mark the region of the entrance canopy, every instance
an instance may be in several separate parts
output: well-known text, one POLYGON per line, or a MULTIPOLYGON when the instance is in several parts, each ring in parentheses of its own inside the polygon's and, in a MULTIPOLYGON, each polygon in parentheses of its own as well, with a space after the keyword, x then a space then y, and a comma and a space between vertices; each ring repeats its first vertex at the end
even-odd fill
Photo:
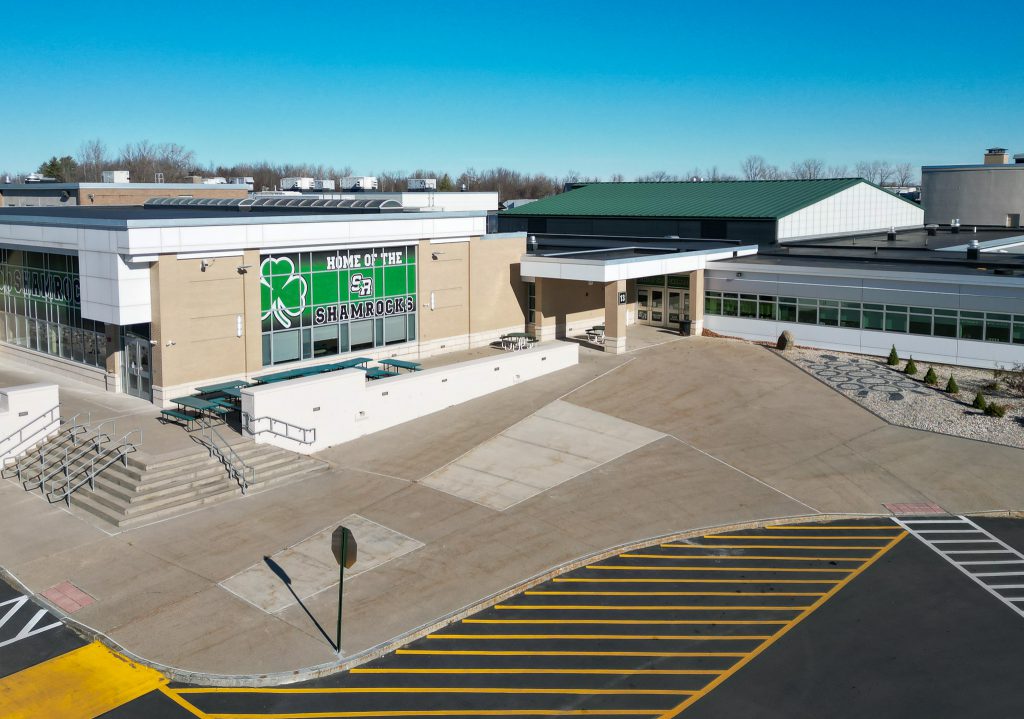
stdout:
POLYGON ((545 278, 597 282, 607 282, 670 274, 686 273, 704 269, 707 262, 757 254, 757 245, 744 245, 715 241, 677 241, 671 245, 661 244, 631 244, 636 238, 619 238, 621 245, 609 247, 549 247, 533 250, 521 258, 520 272, 523 277, 545 278))

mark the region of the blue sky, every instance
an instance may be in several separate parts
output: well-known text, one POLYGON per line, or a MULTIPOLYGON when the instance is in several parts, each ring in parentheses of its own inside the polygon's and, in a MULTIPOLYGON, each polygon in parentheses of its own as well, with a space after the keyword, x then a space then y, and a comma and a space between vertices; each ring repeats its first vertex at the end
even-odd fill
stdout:
POLYGON ((972 3, 814 2, 533 2, 393 2, 6 4, 0 26, 0 170, 31 170, 52 154, 75 154, 83 141, 99 137, 114 149, 129 141, 178 142, 195 151, 202 163, 262 160, 351 165, 357 174, 421 167, 453 171, 502 165, 521 170, 606 176, 619 171, 628 177, 658 169, 683 173, 696 166, 738 172, 741 159, 754 153, 784 167, 807 156, 852 167, 859 159, 930 164, 978 162, 985 147, 999 145, 1024 153, 1024 59, 1014 34, 1020 5, 1003 2, 972 3))

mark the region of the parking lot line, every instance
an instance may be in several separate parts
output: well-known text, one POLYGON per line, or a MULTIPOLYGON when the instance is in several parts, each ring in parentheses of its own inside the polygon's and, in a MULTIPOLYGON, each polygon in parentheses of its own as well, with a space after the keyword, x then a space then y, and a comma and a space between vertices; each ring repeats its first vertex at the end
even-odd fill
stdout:
POLYGON ((489 635, 479 634, 431 634, 427 638, 436 639, 493 640, 606 640, 673 640, 720 641, 738 641, 761 640, 768 639, 771 635, 672 635, 608 634, 593 635, 575 634, 493 634, 489 635))
MULTIPOLYGON (((746 584, 755 583, 751 580, 745 579, 670 578, 554 578, 552 582, 593 583, 677 583, 746 584)), ((772 584, 833 584, 842 580, 824 579, 773 579, 772 584)))
POLYGON ((792 530, 815 531, 857 530, 861 531, 872 530, 893 530, 897 528, 892 525, 831 525, 827 526, 811 525, 773 525, 764 527, 767 530, 792 530))
POLYGON ((530 651, 520 650, 412 650, 400 649, 395 652, 399 655, 424 655, 483 656, 549 656, 624 657, 676 657, 699 658, 738 658, 746 656, 747 652, 628 652, 606 651, 569 651, 547 650, 530 651))
POLYGON ((610 611, 622 610, 629 611, 691 611, 695 610, 720 611, 797 611, 806 609, 806 606, 767 606, 737 605, 617 605, 613 606, 601 605, 496 605, 494 609, 503 610, 562 610, 585 611, 589 610, 610 611))
POLYGON ((552 669, 538 668, 382 668, 353 668, 350 673, 357 674, 514 674, 584 674, 607 675, 719 675, 725 670, 691 669, 603 669, 581 668, 558 668, 552 669))
MULTIPOLYGON (((852 541, 869 540, 886 540, 891 539, 893 535, 864 535, 844 537, 829 535, 773 535, 769 538, 772 540, 820 540, 839 541, 848 540, 852 541)), ((702 539, 763 539, 765 535, 755 534, 722 534, 718 535, 713 534, 705 535, 702 539)))
POLYGON ((788 572, 811 573, 842 573, 856 571, 852 569, 792 568, 758 567, 698 567, 694 566, 674 567, 615 565, 588 565, 585 569, 594 570, 656 571, 698 571, 703 572, 710 571, 743 572, 747 571, 758 572, 788 572))
POLYGON ((204 687, 175 689, 176 693, 189 695, 204 694, 256 694, 293 695, 314 694, 318 695, 361 694, 430 694, 434 693, 455 694, 563 694, 570 695, 585 694, 608 695, 660 695, 685 696, 696 694, 696 690, 664 689, 611 689, 532 687, 393 687, 266 687, 262 688, 236 687, 204 687))
POLYGON ((838 592, 881 558, 906 536, 908 532, 904 531, 895 536, 884 546, 877 551, 872 558, 866 561, 859 567, 775 633, 772 637, 747 654, 726 671, 679 705, 661 715, 661 719, 671 719, 677 716, 687 708, 712 691, 775 643, 819 608, 838 592))
MULTIPOLYGON (((789 545, 757 544, 722 544, 706 545, 684 544, 666 543, 659 546, 663 548, 679 548, 690 549, 708 547, 719 549, 727 548, 732 549, 803 549, 826 550, 877 550, 883 548, 885 544, 852 546, 822 545, 803 545, 799 546, 789 545)), ((763 538, 774 541, 774 536, 763 538)))
POLYGON ((209 714, 210 719, 267 719, 270 715, 275 719, 331 719, 365 717, 473 716, 648 716, 658 716, 661 711, 639 710, 592 710, 588 709, 576 710, 556 710, 529 709, 525 710, 400 710, 378 711, 352 711, 273 714, 257 713, 209 714))
POLYGON ((796 561, 865 561, 871 557, 836 557, 802 556, 754 555, 719 555, 715 554, 697 555, 667 554, 640 554, 626 553, 618 556, 624 558, 677 559, 735 560, 763 560, 796 561))
POLYGON ((678 591, 674 592, 662 591, 640 592, 612 592, 564 591, 526 591, 525 596, 820 596, 824 593, 800 592, 689 592, 678 591))
POLYGON ((785 624, 787 621, 763 620, 695 619, 691 620, 623 620, 601 619, 465 619, 462 623, 487 624, 579 624, 642 625, 699 625, 718 624, 741 625, 776 625, 785 624))

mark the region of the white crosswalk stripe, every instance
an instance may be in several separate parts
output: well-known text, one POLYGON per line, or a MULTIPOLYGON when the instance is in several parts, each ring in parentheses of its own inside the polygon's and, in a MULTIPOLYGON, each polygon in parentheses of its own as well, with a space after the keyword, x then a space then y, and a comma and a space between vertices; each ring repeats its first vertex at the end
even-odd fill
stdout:
POLYGON ((1020 606, 1024 597, 1015 596, 1024 586, 1024 566, 1019 566, 1013 571, 979 571, 986 568, 1003 570, 1013 569, 1010 565, 1024 565, 1024 555, 964 516, 959 516, 955 519, 938 520, 934 519, 906 519, 894 518, 894 521, 1000 601, 1019 615, 1024 618, 1024 607, 1020 606), (972 550, 945 549, 947 545, 955 544, 984 543, 997 544, 1000 549, 972 550), (962 534, 975 535, 970 539, 934 539, 929 536, 934 534, 962 534), (999 577, 1015 578, 1017 582, 994 584, 987 583, 986 578, 999 577), (950 529, 930 529, 926 527, 938 523, 958 526, 950 529), (964 562, 956 557, 967 554, 975 558, 964 562), (997 555, 990 559, 978 559, 979 554, 997 555), (1006 596, 1005 591, 1013 592, 1014 596, 1006 596), (924 525, 919 530, 914 527, 924 525))
MULTIPOLYGON (((62 626, 60 621, 38 626, 40 622, 49 613, 44 609, 39 609, 34 614, 17 632, 14 636, 6 639, 0 639, 0 648, 7 646, 57 627, 62 626)), ((0 637, 7 633, 2 631, 9 623, 13 627, 17 627, 21 621, 14 619, 20 609, 27 605, 30 610, 35 607, 26 596, 20 596, 0 603, 0 611, 3 611, 4 607, 10 607, 0 618, 0 637)), ((27 616, 23 611, 22 618, 27 616)))

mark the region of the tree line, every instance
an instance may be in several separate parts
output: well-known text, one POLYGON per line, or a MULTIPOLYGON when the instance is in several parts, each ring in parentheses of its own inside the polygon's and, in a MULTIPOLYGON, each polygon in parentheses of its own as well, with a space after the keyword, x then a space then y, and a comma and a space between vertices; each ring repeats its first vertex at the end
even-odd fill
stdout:
MULTIPOLYGON (((255 190, 277 190, 283 177, 308 177, 336 180, 340 189, 340 180, 353 174, 352 167, 320 164, 275 163, 268 161, 238 163, 231 165, 200 164, 194 151, 176 143, 154 143, 144 140, 127 144, 112 153, 101 139, 84 142, 75 155, 55 155, 41 164, 35 172, 61 182, 100 182, 103 170, 127 170, 133 182, 183 182, 188 176, 252 177, 255 190)), ((794 163, 787 169, 768 162, 761 155, 750 155, 741 163, 739 175, 722 171, 716 166, 705 168, 695 167, 683 174, 660 170, 637 176, 632 180, 647 182, 765 180, 861 177, 881 186, 902 187, 916 183, 914 168, 910 163, 895 164, 881 160, 858 162, 851 173, 846 165, 828 165, 820 159, 810 158, 794 163)), ((437 178, 439 191, 469 190, 498 192, 500 200, 540 198, 561 192, 567 184, 603 181, 600 177, 583 175, 573 170, 562 176, 524 172, 503 167, 480 170, 470 167, 458 174, 421 168, 414 170, 381 170, 374 173, 381 191, 404 190, 407 178, 437 178)), ((16 182, 24 180, 25 173, 0 173, 16 182)), ((625 175, 616 172, 607 179, 613 182, 628 181, 625 175)))

